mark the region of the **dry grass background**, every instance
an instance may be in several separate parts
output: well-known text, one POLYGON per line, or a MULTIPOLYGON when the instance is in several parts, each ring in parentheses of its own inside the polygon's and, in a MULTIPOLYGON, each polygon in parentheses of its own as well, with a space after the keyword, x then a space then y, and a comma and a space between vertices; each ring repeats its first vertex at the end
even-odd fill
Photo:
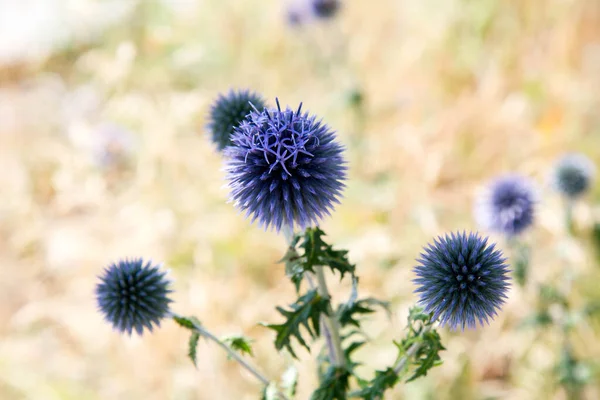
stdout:
MULTIPOLYGON (((272 350, 272 333, 256 325, 258 321, 279 321, 273 307, 293 301, 293 290, 277 260, 284 254, 284 239, 250 224, 228 204, 220 155, 215 153, 204 129, 208 107, 218 93, 236 87, 250 87, 293 107, 300 101, 334 127, 348 148, 350 178, 343 203, 322 226, 336 245, 350 249, 351 260, 357 263, 363 295, 375 295, 393 302, 391 323, 382 314, 367 325, 373 344, 358 355, 372 367, 383 368, 395 359, 390 340, 401 336, 408 307, 414 302, 411 268, 420 249, 433 236, 454 229, 476 229, 470 210, 478 186, 498 173, 516 171, 536 178, 543 194, 536 228, 524 239, 534 247, 531 286, 524 292, 515 288, 503 313, 490 326, 461 334, 444 331, 444 364, 424 379, 389 392, 389 399, 565 399, 551 375, 560 341, 556 332, 517 331, 514 327, 532 311, 536 283, 556 281, 565 265, 575 272, 574 304, 600 298, 600 267, 587 243, 565 237, 559 200, 548 188, 548 171, 554 159, 565 151, 583 151, 600 166, 600 3, 596 0, 403 0, 347 1, 342 13, 333 21, 292 28, 285 23, 285 4, 280 1, 37 1, 26 10, 10 0, 0 1, 0 44, 6 47, 0 71, 0 399, 256 399, 259 387, 218 349, 203 342, 196 371, 185 356, 187 334, 169 321, 153 335, 128 338, 113 332, 96 311, 93 293, 96 277, 107 263, 125 256, 142 256, 165 262, 174 278, 176 312, 196 315, 217 334, 242 333, 255 338, 255 361, 270 377, 278 377, 290 360, 272 350), (362 91, 364 108, 354 108, 349 100, 356 91, 362 91)), ((600 323, 583 323, 573 337, 579 356, 592 362, 600 359, 600 323)), ((575 214, 583 237, 600 214, 600 184, 578 207, 575 214)), ((307 365, 301 368, 299 399, 306 399, 315 379, 310 354, 299 353, 307 365)), ((585 394, 587 399, 600 399, 600 387, 595 378, 585 394)), ((346 297, 348 286, 334 286, 337 295, 346 297)))

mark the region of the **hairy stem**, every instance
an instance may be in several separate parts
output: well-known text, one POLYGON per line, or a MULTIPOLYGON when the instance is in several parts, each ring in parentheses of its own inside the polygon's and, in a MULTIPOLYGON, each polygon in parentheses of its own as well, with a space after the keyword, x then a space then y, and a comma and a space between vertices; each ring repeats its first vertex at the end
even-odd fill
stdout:
MULTIPOLYGON (((411 345, 411 347, 407 350, 406 354, 397 361, 393 368, 394 372, 398 374, 404 369, 410 360, 410 359, 414 357, 419 350, 423 345, 423 341, 419 340, 411 345)), ((432 329, 431 325, 427 325, 423 330, 420 336, 424 335, 432 329)))
MULTIPOLYGON (((324 329, 324 334, 329 351, 331 364, 337 367, 345 367, 345 358, 341 343, 339 324, 337 320, 330 303, 327 308, 327 316, 322 316, 323 325, 328 329, 324 329)), ((325 277, 323 265, 316 267, 316 272, 318 283, 318 292, 323 297, 330 298, 325 277)))
MULTIPOLYGON (((196 322, 192 318, 193 330, 203 337, 213 342, 223 349, 228 355, 262 383, 265 386, 269 386, 270 382, 258 369, 250 364, 245 360, 234 350, 201 325, 196 322)), ((284 394, 278 391, 279 397, 284 400, 289 400, 284 394)), ((179 317, 178 315, 172 314, 173 317, 179 317)))

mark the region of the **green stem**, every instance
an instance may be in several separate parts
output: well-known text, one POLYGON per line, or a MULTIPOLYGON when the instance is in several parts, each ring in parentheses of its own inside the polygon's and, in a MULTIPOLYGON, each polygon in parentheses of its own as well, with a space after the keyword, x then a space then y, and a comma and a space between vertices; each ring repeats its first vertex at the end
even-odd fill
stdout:
POLYGON ((566 199, 565 208, 565 218, 567 229, 568 234, 572 236, 576 235, 575 234, 575 226, 573 216, 574 201, 571 199, 566 199))
MULTIPOLYGON (((201 325, 191 319, 193 326, 191 329, 199 334, 203 337, 213 342, 223 349, 228 355, 231 358, 237 362, 252 375, 260 381, 265 386, 269 386, 271 382, 255 367, 250 364, 245 360, 234 350, 201 325)), ((289 400, 284 394, 278 391, 278 395, 284 400, 289 400)), ((179 316, 172 313, 172 317, 182 318, 179 316)))
MULTIPOLYGON (((322 316, 323 323, 326 328, 325 335, 328 344, 330 355, 330 363, 336 367, 345 367, 345 358, 341 343, 341 340, 339 332, 339 324, 332 309, 331 304, 328 304, 327 310, 327 316, 322 316)), ((318 291, 321 296, 327 298, 331 298, 328 290, 324 272, 324 266, 319 266, 315 268, 318 282, 318 291)))
MULTIPOLYGON (((396 374, 399 374, 406 366, 410 360, 410 359, 414 357, 419 350, 423 345, 423 341, 419 340, 411 345, 411 347, 407 350, 406 354, 399 359, 394 366, 393 369, 396 374)), ((424 335, 432 329, 431 325, 424 327, 422 332, 421 332, 420 336, 424 335)))

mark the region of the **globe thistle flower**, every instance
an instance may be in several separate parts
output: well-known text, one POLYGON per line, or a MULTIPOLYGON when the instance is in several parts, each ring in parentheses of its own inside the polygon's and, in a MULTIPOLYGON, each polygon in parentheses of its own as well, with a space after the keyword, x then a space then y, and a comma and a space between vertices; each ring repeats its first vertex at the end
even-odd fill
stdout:
POLYGON ((259 94, 246 90, 240 90, 236 91, 232 90, 225 95, 220 94, 216 101, 211 106, 209 118, 208 128, 212 135, 211 139, 220 152, 227 146, 231 144, 231 136, 234 130, 245 118, 254 109, 262 110, 265 106, 265 102, 259 94))
POLYGON ((494 180, 476 202, 475 215, 478 222, 484 228, 510 236, 518 235, 528 228, 533 224, 535 215, 536 194, 535 186, 531 180, 519 175, 505 175, 494 180))
POLYGON ((146 262, 140 258, 130 260, 126 259, 112 264, 106 268, 96 288, 96 296, 100 311, 108 322, 116 329, 123 333, 131 334, 134 329, 141 336, 145 327, 152 332, 153 324, 160 326, 160 320, 167 316, 169 312, 169 304, 172 300, 167 295, 172 291, 168 288, 170 281, 165 277, 166 273, 157 266, 153 266, 150 261, 146 262))
POLYGON ((340 0, 310 0, 312 3, 312 9, 315 16, 321 18, 325 19, 333 17, 337 13, 341 6, 340 0))
POLYGON ((412 281, 417 285, 416 292, 420 297, 419 301, 424 307, 426 312, 433 312, 433 320, 440 319, 440 326, 448 324, 452 330, 462 326, 475 327, 478 320, 481 325, 494 317, 504 302, 509 285, 509 270, 501 251, 495 249, 495 244, 488 244, 488 239, 473 233, 463 233, 447 234, 434 240, 433 244, 428 244, 417 260, 420 264, 413 269, 418 277, 412 281))
POLYGON ((573 153, 564 155, 557 163, 554 169, 553 178, 553 184, 556 190, 568 198, 574 199, 584 194, 591 186, 595 173, 595 167, 592 161, 582 154, 573 153))
POLYGON ((273 110, 253 111, 236 129, 232 138, 233 144, 225 150, 228 160, 227 170, 232 199, 238 209, 245 211, 247 217, 252 216, 252 221, 258 220, 261 226, 275 228, 278 232, 284 224, 293 229, 295 224, 303 228, 319 220, 332 211, 334 203, 338 203, 344 184, 347 169, 342 155, 344 147, 337 143, 335 134, 328 126, 314 116, 302 112, 302 103, 295 112, 287 107, 283 112, 277 99, 277 109, 273 110))

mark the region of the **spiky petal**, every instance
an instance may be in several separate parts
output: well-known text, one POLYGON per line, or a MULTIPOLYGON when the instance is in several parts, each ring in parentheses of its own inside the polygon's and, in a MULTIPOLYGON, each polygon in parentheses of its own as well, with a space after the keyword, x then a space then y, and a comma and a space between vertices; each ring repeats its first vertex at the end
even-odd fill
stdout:
POLYGON ((492 181, 486 189, 476 201, 475 211, 475 215, 478 222, 483 228, 487 229, 510 236, 519 235, 533 224, 535 217, 535 208, 537 201, 537 195, 534 183, 529 178, 514 174, 499 177, 492 181))
POLYGON ((249 90, 230 90, 226 95, 221 94, 212 105, 210 111, 208 127, 213 142, 217 147, 220 152, 227 146, 231 144, 231 137, 236 127, 244 120, 247 115, 255 109, 262 110, 265 106, 265 102, 262 97, 258 94, 249 90))
POLYGON ((333 210, 334 203, 339 203, 347 168, 343 156, 343 147, 337 143, 335 134, 328 126, 314 116, 302 112, 302 103, 296 111, 288 108, 282 111, 277 100, 277 109, 252 112, 236 130, 233 136, 233 145, 226 149, 228 179, 232 199, 237 207, 266 228, 273 228, 278 231, 285 225, 292 228, 296 225, 303 228, 316 223, 333 210))
POLYGON ((595 172, 595 166, 591 160, 582 154, 571 153, 563 156, 555 165, 553 176, 553 185, 556 190, 568 198, 574 199, 584 194, 590 187, 594 178, 595 172))
POLYGON ((116 329, 122 333, 127 333, 131 336, 133 329, 141 336, 145 328, 152 332, 153 325, 160 326, 160 320, 169 314, 169 304, 172 300, 167 296, 171 291, 168 287, 170 282, 166 277, 166 273, 157 266, 152 265, 151 261, 145 262, 140 258, 136 259, 125 259, 109 265, 104 271, 96 288, 96 296, 100 312, 104 315, 105 319, 116 329))
POLYGON ((509 285, 509 270, 501 251, 497 250, 494 244, 488 244, 488 238, 483 238, 476 233, 463 233, 447 234, 434 239, 433 244, 428 244, 417 260, 419 264, 413 268, 418 277, 412 281, 418 286, 415 292, 419 294, 419 301, 426 311, 433 313, 433 319, 439 319, 441 325, 449 325, 451 329, 470 327, 475 327, 478 322, 482 325, 494 317, 505 301, 509 285))

